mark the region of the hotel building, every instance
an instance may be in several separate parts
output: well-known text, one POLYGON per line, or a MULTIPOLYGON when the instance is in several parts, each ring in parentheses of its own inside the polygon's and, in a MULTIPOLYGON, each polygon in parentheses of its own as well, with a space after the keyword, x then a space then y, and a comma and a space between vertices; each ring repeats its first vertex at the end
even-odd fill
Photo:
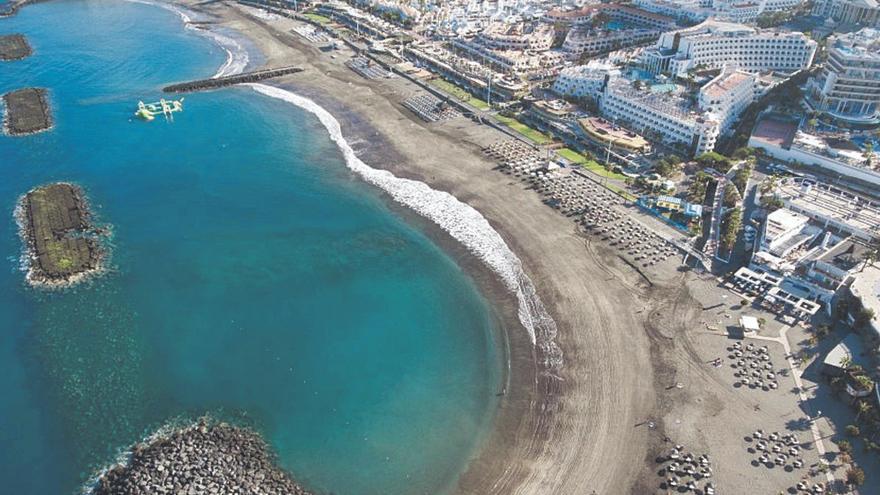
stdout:
POLYGON ((714 68, 733 66, 751 72, 773 71, 792 72, 807 68, 812 64, 817 44, 802 33, 797 32, 763 31, 739 24, 710 20, 692 27, 662 34, 655 47, 646 51, 645 60, 649 70, 656 74, 663 73, 680 76, 697 67, 714 68))
POLYGON ((554 92, 564 97, 587 98, 597 101, 604 90, 605 84, 610 78, 620 76, 621 72, 615 65, 599 60, 591 60, 587 64, 563 69, 557 78, 552 88, 554 92))
POLYGON ((822 18, 831 19, 838 22, 873 27, 880 27, 880 4, 875 0, 816 0, 813 6, 812 15, 822 18))
POLYGON ((610 79, 606 85, 600 101, 600 107, 605 118, 628 126, 635 131, 651 135, 669 144, 679 144, 690 154, 697 155, 713 150, 718 137, 728 131, 744 109, 754 100, 756 88, 756 76, 743 71, 736 70, 724 72, 702 87, 695 106, 689 99, 685 88, 678 87, 671 91, 657 91, 651 87, 637 88, 635 84, 623 78, 610 79))
POLYGON ((827 42, 828 59, 819 75, 809 82, 807 94, 809 103, 816 109, 827 113, 836 118, 852 122, 876 122, 878 115, 878 103, 880 103, 880 32, 870 28, 865 28, 855 33, 830 36, 827 42))

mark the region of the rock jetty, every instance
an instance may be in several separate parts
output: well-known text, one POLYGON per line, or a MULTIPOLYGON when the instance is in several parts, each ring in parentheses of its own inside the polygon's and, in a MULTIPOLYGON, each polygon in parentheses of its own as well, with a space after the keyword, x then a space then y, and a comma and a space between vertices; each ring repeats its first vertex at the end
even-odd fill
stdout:
POLYGON ((20 34, 13 34, 9 35, 0 35, 0 61, 9 61, 18 60, 28 57, 32 52, 31 47, 24 36, 20 34))
POLYGON ((197 424, 177 430, 134 446, 128 460, 105 471, 98 479, 91 495, 162 495, 195 494, 302 495, 312 495, 301 487, 285 472, 277 467, 268 447, 259 435, 251 430, 222 423, 213 423, 203 420, 197 424))
POLYGON ((23 196, 16 212, 26 250, 28 270, 28 279, 33 285, 50 286, 68 285, 80 280, 86 275, 99 269, 103 256, 103 249, 99 237, 103 233, 90 222, 91 216, 82 192, 77 186, 67 183, 54 183, 35 188, 23 196))
POLYGON ((20 9, 29 4, 35 3, 41 0, 12 0, 7 2, 2 6, 0 6, 0 18, 14 16, 20 9))
POLYGON ((163 91, 167 93, 176 93, 215 89, 232 85, 259 82, 271 78, 302 72, 302 68, 291 66, 241 73, 228 76, 217 77, 170 85, 163 88, 163 91))
POLYGON ((6 108, 6 114, 4 120, 4 126, 7 133, 11 135, 24 135, 36 133, 49 129, 52 124, 46 89, 38 88, 26 88, 6 93, 3 97, 6 108))

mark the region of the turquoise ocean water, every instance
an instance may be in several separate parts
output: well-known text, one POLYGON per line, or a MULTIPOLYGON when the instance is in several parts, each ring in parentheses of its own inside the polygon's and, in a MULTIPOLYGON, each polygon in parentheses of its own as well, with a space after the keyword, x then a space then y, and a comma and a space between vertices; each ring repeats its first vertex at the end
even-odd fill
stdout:
POLYGON ((113 1, 57 1, 28 6, 15 17, 0 20, 0 33, 23 32, 36 50, 30 59, 0 65, 0 92, 26 86, 48 87, 56 122, 53 131, 23 138, 0 137, 0 380, 0 487, 9 494, 66 494, 76 492, 94 469, 111 461, 120 449, 173 419, 210 413, 251 424, 263 431, 285 467, 307 485, 325 494, 442 494, 462 470, 492 422, 502 366, 494 339, 496 317, 469 277, 423 234, 402 221, 376 192, 351 174, 321 124, 310 114, 244 88, 186 95, 185 111, 173 121, 138 122, 130 119, 138 100, 157 100, 163 83, 211 76, 227 57, 210 39, 184 28, 176 14, 153 6, 113 1), (32 187, 56 179, 82 184, 100 221, 112 226, 111 271, 92 283, 61 293, 27 288, 19 264, 21 246, 12 214, 17 198, 32 187))

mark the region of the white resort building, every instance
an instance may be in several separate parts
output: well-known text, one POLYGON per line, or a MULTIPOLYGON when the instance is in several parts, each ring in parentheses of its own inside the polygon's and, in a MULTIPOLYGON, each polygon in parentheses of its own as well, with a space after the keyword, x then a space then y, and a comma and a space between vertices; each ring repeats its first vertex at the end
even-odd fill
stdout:
POLYGON ((552 88, 554 92, 563 97, 588 98, 598 102, 607 81, 611 78, 620 76, 621 72, 615 65, 603 60, 591 60, 585 65, 570 67, 562 70, 556 80, 552 88))
POLYGON ((495 50, 529 50, 535 52, 541 52, 549 50, 552 46, 555 34, 552 26, 544 23, 522 23, 510 24, 497 22, 491 24, 478 35, 476 41, 487 48, 495 50))
POLYGON ((819 75, 810 81, 807 93, 808 101, 815 109, 825 112, 838 119, 854 123, 872 123, 877 121, 880 98, 880 32, 869 27, 854 33, 830 36, 827 41, 828 59, 819 75))
MULTIPOLYGON (((636 131, 667 143, 681 145, 689 154, 697 155, 713 150, 718 137, 728 132, 746 107, 754 100, 757 89, 756 75, 738 70, 727 70, 717 76, 701 88, 695 102, 689 95, 689 91, 684 87, 669 83, 657 86, 647 85, 621 78, 609 78, 600 99, 600 108, 605 118, 627 126, 636 131)), ((577 87, 576 83, 569 83, 573 87, 577 87)))
POLYGON ((826 19, 831 19, 838 22, 858 25, 863 26, 880 27, 880 4, 875 0, 816 0, 812 9, 811 14, 818 17, 826 19))
POLYGON ((645 61, 650 71, 657 74, 662 73, 680 76, 695 68, 718 68, 731 65, 750 72, 779 71, 789 73, 808 68, 812 63, 817 44, 800 32, 784 32, 772 30, 760 30, 739 24, 709 20, 690 28, 664 33, 655 46, 645 52, 645 61))
POLYGON ((769 214, 764 224, 760 246, 761 250, 780 258, 785 256, 804 241, 802 233, 809 223, 809 217, 785 208, 781 208, 769 214))
POLYGON ((634 4, 649 11, 689 21, 698 22, 710 18, 721 19, 735 22, 750 23, 755 21, 760 14, 791 9, 803 4, 805 0, 635 0, 634 4))
POLYGON ((692 154, 700 154, 714 149, 716 140, 720 133, 719 122, 701 113, 681 91, 665 93, 655 92, 648 88, 637 88, 631 81, 621 78, 609 80, 600 101, 601 112, 606 119, 669 144, 679 144, 692 154))
POLYGON ((757 84, 757 78, 755 74, 739 70, 733 70, 721 74, 702 87, 699 96, 700 108, 709 113, 715 115, 718 120, 722 133, 730 129, 741 113, 756 98, 757 84))

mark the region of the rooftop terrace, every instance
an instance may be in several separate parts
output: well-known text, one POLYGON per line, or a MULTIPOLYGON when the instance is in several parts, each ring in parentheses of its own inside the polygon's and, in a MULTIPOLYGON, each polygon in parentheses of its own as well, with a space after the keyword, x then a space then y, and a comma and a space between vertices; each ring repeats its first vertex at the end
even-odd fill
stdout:
POLYGON ((875 237, 880 236, 880 204, 830 185, 802 178, 792 178, 780 182, 776 192, 783 201, 789 202, 794 208, 812 216, 831 220, 875 237))

